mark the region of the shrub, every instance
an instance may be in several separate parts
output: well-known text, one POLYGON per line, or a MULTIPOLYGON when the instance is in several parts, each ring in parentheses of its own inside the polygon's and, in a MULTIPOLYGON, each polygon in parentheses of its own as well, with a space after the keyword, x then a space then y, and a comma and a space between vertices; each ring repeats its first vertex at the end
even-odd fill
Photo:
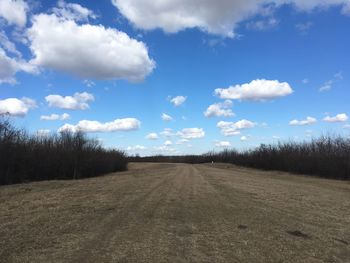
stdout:
POLYGON ((0 185, 7 184, 22 183, 20 182, 59 179, 74 179, 97 176, 110 172, 121 171, 127 169, 127 159, 124 152, 116 150, 105 150, 97 140, 88 138, 84 133, 80 132, 75 133, 65 132, 59 134, 43 135, 30 135, 24 130, 16 128, 12 125, 8 118, 2 117, 0 119, 0 185))
POLYGON ((220 152, 211 152, 201 155, 173 156, 154 156, 148 157, 128 158, 132 161, 171 162, 195 163, 218 162, 231 163, 237 165, 266 170, 277 170, 300 174, 313 175, 326 178, 350 180, 350 139, 339 136, 332 136, 328 135, 306 142, 296 143, 298 142, 287 142, 270 145, 261 144, 258 148, 251 150, 240 152, 233 149, 227 150, 220 152))

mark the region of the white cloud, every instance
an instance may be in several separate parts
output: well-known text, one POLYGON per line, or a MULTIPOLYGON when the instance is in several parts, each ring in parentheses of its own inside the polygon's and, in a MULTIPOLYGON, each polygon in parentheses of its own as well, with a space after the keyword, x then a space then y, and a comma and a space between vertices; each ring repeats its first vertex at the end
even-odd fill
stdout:
POLYGON ((345 129, 350 129, 350 124, 347 124, 342 127, 345 129))
POLYGON ((170 115, 163 113, 162 113, 161 117, 163 121, 172 121, 173 119, 170 115))
POLYGON ((5 52, 1 47, 0 50, 0 84, 3 83, 12 83, 12 84, 16 83, 14 76, 18 70, 18 66, 16 60, 7 56, 5 52))
POLYGON ((342 14, 346 15, 350 15, 350 3, 347 3, 349 4, 344 5, 342 9, 342 14))
POLYGON ((185 128, 175 134, 177 135, 183 139, 194 139, 201 138, 205 136, 205 133, 203 129, 201 128, 185 128))
POLYGON ((10 41, 5 32, 5 31, 1 30, 3 31, 0 30, 0 46, 2 46, 6 51, 15 55, 18 57, 21 57, 21 53, 17 50, 15 45, 14 43, 10 41))
POLYGON ((112 0, 113 5, 118 8, 119 12, 125 17, 134 25, 139 28, 148 30, 160 28, 167 32, 177 32, 189 28, 198 28, 203 31, 214 34, 218 34, 230 37, 235 37, 234 29, 238 27, 241 22, 252 18, 257 15, 267 16, 282 5, 287 4, 291 4, 295 6, 297 10, 310 11, 317 7, 325 8, 334 5, 343 5, 343 13, 350 13, 350 8, 347 0, 262 0, 219 0, 215 1, 181 0, 165 0, 161 1, 147 0, 112 0))
POLYGON ((225 136, 231 136, 240 135, 240 130, 254 128, 256 125, 257 124, 248 120, 242 119, 244 120, 242 120, 235 122, 231 122, 221 121, 217 123, 217 127, 221 130, 221 133, 225 136))
POLYGON ((223 99, 231 99, 251 101, 263 101, 270 100, 276 98, 285 96, 290 95, 293 91, 289 84, 286 82, 280 82, 277 80, 272 80, 258 79, 245 84, 232 86, 226 89, 215 89, 215 94, 223 99))
POLYGON ((5 51, 0 46, 0 84, 2 83, 6 83, 15 84, 16 82, 15 78, 15 74, 20 71, 23 71, 29 73, 36 73, 36 67, 27 62, 22 59, 17 57, 13 58, 8 56, 5 51))
POLYGON ((181 139, 177 141, 176 144, 179 145, 186 144, 190 142, 190 140, 186 139, 181 139))
POLYGON ((343 79, 343 75, 341 71, 335 74, 334 75, 332 79, 327 81, 323 84, 319 90, 321 92, 328 91, 332 89, 334 84, 342 80, 343 79))
POLYGON ((232 103, 230 100, 226 100, 222 103, 218 103, 210 105, 204 113, 204 116, 207 117, 230 117, 234 116, 234 114, 230 108, 231 108, 233 104, 232 103))
POLYGON ((248 29, 261 31, 268 30, 275 27, 279 24, 279 20, 276 19, 272 17, 269 17, 271 18, 261 20, 253 21, 248 22, 246 26, 248 29))
POLYGON ((216 147, 223 147, 221 148, 231 147, 231 143, 228 141, 217 141, 215 144, 216 147))
POLYGON ((127 131, 131 131, 136 130, 140 128, 141 122, 138 120, 134 118, 125 118, 123 119, 117 119, 111 122, 102 123, 97 121, 83 120, 79 121, 77 125, 66 124, 59 128, 59 132, 65 131, 78 132, 76 131, 89 132, 108 132, 127 131))
POLYGON ((49 121, 62 120, 66 120, 70 119, 70 115, 66 113, 61 114, 63 115, 55 114, 47 115, 43 115, 39 118, 42 120, 49 121))
POLYGON ((158 139, 158 137, 157 133, 149 133, 145 138, 150 140, 154 140, 158 139))
POLYGON ((25 97, 21 99, 14 98, 10 98, 2 100, 0 98, 0 114, 8 114, 11 116, 25 116, 28 112, 29 110, 37 107, 36 102, 33 100, 25 97))
POLYGON ((142 151, 148 149, 144 146, 140 145, 137 145, 133 146, 129 146, 127 147, 127 151, 142 151))
POLYGON ((125 33, 112 28, 106 28, 102 25, 78 24, 75 17, 67 18, 68 14, 42 14, 34 15, 32 19, 32 27, 27 30, 27 35, 30 41, 30 48, 34 57, 32 63, 39 66, 61 71, 84 78, 91 79, 126 79, 130 81, 141 81, 155 69, 155 62, 149 58, 147 47, 144 43, 131 38, 125 33))
POLYGON ((58 3, 58 7, 53 8, 53 13, 57 15, 55 16, 62 17, 63 17, 69 20, 83 21, 87 21, 90 18, 95 19, 96 15, 90 10, 78 4, 74 3, 67 3, 63 0, 59 0, 58 3))
POLYGON ((336 114, 338 115, 332 117, 328 116, 323 119, 326 122, 344 122, 348 120, 348 118, 347 114, 343 113, 339 114, 336 114))
POLYGON ((167 139, 164 143, 165 146, 169 146, 173 144, 172 141, 168 140, 167 139))
POLYGON ((331 90, 333 85, 333 80, 328 80, 330 81, 327 81, 323 84, 319 90, 320 91, 322 92, 325 91, 331 90))
POLYGON ((86 86, 90 88, 95 86, 96 85, 94 81, 88 80, 84 80, 83 82, 86 86))
POLYGON ((180 152, 175 148, 174 148, 167 146, 163 145, 163 146, 154 147, 153 149, 155 150, 155 154, 161 153, 162 154, 177 154, 180 152))
POLYGON ((343 73, 341 70, 339 73, 338 71, 335 75, 334 73, 334 79, 337 80, 342 80, 343 78, 343 73))
POLYGON ((89 108, 88 102, 93 101, 94 101, 94 97, 92 94, 85 92, 81 92, 83 93, 76 93, 72 96, 64 96, 64 97, 60 95, 49 95, 45 97, 45 99, 49 105, 51 107, 55 107, 63 109, 78 110, 85 110, 89 108))
POLYGON ((237 128, 238 129, 247 129, 252 128, 256 126, 256 123, 252 122, 248 120, 242 119, 244 120, 237 121, 235 124, 235 125, 237 128))
POLYGON ((38 131, 37 129, 36 135, 40 137, 45 137, 47 136, 52 132, 48 129, 39 129, 38 131))
POLYGON ((3 17, 9 24, 16 25, 21 27, 25 26, 27 20, 27 16, 28 6, 26 2, 22 0, 1 0, 0 3, 0 17, 3 17))
POLYGON ((303 34, 307 34, 309 30, 310 30, 313 25, 314 24, 310 21, 307 21, 307 22, 295 24, 297 25, 295 26, 298 31, 303 34))
POLYGON ((161 135, 165 137, 171 137, 175 135, 175 134, 172 129, 168 128, 166 128, 161 132, 160 133, 161 135))
POLYGON ((294 126, 300 126, 309 125, 313 124, 317 122, 317 119, 312 117, 308 117, 304 120, 297 120, 295 119, 289 122, 289 125, 294 126))
POLYGON ((186 101, 187 97, 183 96, 177 96, 173 98, 169 101, 175 106, 179 106, 181 105, 186 101))
POLYGON ((240 140, 243 141, 247 141, 248 139, 248 137, 246 136, 241 136, 240 140))
POLYGON ((208 39, 204 38, 202 41, 204 45, 205 44, 212 48, 215 48, 217 46, 222 46, 222 47, 226 46, 226 39, 222 37, 208 37, 208 39))

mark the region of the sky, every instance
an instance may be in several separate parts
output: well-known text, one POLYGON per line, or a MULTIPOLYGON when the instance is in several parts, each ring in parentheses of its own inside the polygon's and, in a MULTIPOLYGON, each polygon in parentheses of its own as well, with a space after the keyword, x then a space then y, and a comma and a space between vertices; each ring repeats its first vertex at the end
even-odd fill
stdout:
POLYGON ((122 0, 76 1, 0 0, 0 114, 7 114, 15 124, 41 136, 68 130, 74 132, 80 130, 97 139, 107 148, 117 148, 132 154, 148 155, 159 154, 199 154, 213 150, 217 151, 227 148, 242 150, 280 141, 306 141, 325 134, 337 134, 350 137, 350 77, 350 0, 227 0, 209 1, 187 0, 122 0))

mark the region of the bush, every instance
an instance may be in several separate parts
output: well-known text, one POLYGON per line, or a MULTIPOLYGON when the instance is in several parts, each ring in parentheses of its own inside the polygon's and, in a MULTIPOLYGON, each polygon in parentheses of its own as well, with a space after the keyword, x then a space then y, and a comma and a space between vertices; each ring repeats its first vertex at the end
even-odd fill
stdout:
POLYGON ((211 152, 201 155, 173 156, 154 156, 148 157, 128 158, 132 161, 170 162, 196 163, 217 162, 229 163, 254 168, 268 170, 277 170, 300 174, 313 175, 326 178, 350 180, 350 139, 338 136, 323 136, 308 142, 304 142, 300 143, 292 142, 279 143, 274 145, 267 145, 263 144, 259 147, 253 150, 239 152, 233 149, 220 152, 211 152))
POLYGON ((19 183, 30 181, 61 179, 74 179, 97 176, 110 172, 121 171, 127 169, 127 159, 124 152, 104 149, 97 140, 91 139, 81 132, 74 133, 68 132, 64 132, 59 134, 43 135, 30 135, 24 130, 18 129, 13 126, 7 118, 2 117, 0 120, 0 185, 19 183))

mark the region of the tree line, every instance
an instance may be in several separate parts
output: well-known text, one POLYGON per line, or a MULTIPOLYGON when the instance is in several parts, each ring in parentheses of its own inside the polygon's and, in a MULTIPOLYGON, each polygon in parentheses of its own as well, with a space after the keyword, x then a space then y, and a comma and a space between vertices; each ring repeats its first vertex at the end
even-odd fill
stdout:
POLYGON ((98 140, 89 138, 83 132, 62 132, 58 134, 50 134, 44 135, 40 134, 30 135, 26 130, 17 128, 13 125, 7 117, 0 116, 0 185, 11 184, 33 181, 61 179, 74 179, 92 177, 112 172, 126 170, 128 161, 124 152, 117 150, 110 150, 104 149, 98 140))
POLYGON ((129 160, 135 162, 170 162, 193 163, 207 163, 216 162, 229 163, 242 166, 266 170, 275 170, 289 172, 299 174, 312 175, 326 178, 348 180, 350 179, 350 138, 346 138, 341 136, 335 136, 327 135, 304 142, 281 142, 270 145, 262 144, 257 148, 240 152, 234 149, 227 149, 220 152, 210 152, 200 155, 170 156, 161 156, 163 155, 144 157, 129 157, 129 160))

